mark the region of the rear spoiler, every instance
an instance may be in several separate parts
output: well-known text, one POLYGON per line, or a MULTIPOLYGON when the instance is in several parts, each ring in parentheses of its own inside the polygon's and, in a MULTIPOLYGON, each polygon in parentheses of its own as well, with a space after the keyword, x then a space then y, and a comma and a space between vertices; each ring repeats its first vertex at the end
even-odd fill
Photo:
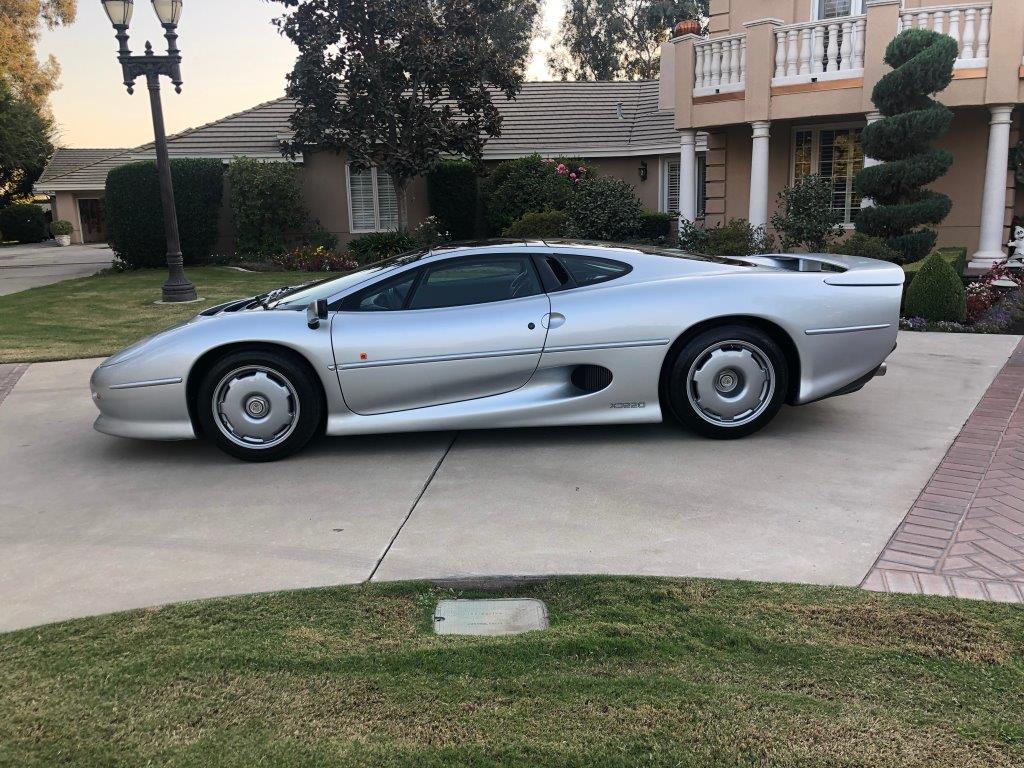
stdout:
POLYGON ((738 260, 749 263, 788 271, 825 273, 824 282, 829 285, 842 286, 902 286, 905 279, 905 273, 901 267, 887 262, 863 257, 816 253, 814 254, 770 254, 732 257, 738 260))

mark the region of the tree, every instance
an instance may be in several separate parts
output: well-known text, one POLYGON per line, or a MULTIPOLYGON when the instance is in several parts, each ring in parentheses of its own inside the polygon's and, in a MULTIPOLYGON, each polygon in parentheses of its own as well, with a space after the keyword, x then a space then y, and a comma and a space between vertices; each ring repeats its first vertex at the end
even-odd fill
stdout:
POLYGON ((53 151, 52 143, 53 129, 52 120, 38 105, 15 94, 4 78, 0 75, 0 208, 8 205, 14 201, 31 194, 33 184, 40 176, 53 151))
POLYGON ((569 0, 561 25, 559 43, 556 47, 556 59, 550 67, 554 75, 563 79, 584 80, 657 79, 659 75, 661 43, 668 39, 673 25, 682 20, 701 20, 707 16, 709 0, 569 0))
POLYGON ((783 248, 788 251, 798 247, 811 252, 825 252, 831 242, 842 233, 840 213, 832 208, 833 186, 830 180, 818 175, 809 175, 800 179, 794 184, 783 189, 778 196, 778 211, 771 218, 771 225, 781 237, 783 248))
POLYGON ((486 139, 500 134, 501 117, 492 100, 497 92, 513 99, 522 85, 538 0, 310 0, 276 0, 292 10, 276 22, 298 49, 297 63, 288 77, 287 94, 297 101, 291 120, 294 136, 284 149, 292 155, 307 147, 346 153, 357 169, 375 165, 391 177, 397 193, 399 226, 407 226, 406 190, 409 179, 430 172, 444 156, 461 156, 479 165, 486 139))
POLYGON ((44 64, 37 59, 35 47, 39 37, 40 21, 51 29, 58 25, 73 23, 76 13, 76 0, 0 0, 0 76, 6 78, 10 87, 15 93, 42 108, 51 91, 56 87, 60 68, 52 54, 44 64))
POLYGON ((884 162, 861 170, 855 178, 855 187, 862 196, 871 198, 873 205, 862 209, 854 222, 859 232, 885 239, 905 263, 919 261, 934 248, 937 233, 923 225, 940 223, 949 213, 952 204, 949 197, 924 188, 946 173, 954 160, 950 152, 932 147, 932 143, 949 131, 953 112, 930 97, 948 86, 952 79, 954 62, 958 53, 956 40, 948 36, 923 29, 910 29, 901 33, 887 47, 885 61, 892 69, 874 87, 872 98, 883 117, 865 128, 862 134, 862 144, 865 154, 884 162))

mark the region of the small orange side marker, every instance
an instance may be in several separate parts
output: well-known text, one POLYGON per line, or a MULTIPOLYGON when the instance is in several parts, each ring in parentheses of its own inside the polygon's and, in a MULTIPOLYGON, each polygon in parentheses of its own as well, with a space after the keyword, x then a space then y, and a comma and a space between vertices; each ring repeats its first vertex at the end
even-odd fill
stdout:
POLYGON ((360 361, 361 360, 367 360, 368 358, 367 353, 363 352, 361 352, 359 356, 360 361))

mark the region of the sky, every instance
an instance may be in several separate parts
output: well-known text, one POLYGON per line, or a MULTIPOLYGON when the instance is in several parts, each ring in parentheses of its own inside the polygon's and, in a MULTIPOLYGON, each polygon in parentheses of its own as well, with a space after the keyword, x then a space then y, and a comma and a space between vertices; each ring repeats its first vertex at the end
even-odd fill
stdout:
MULTIPOLYGON (((178 31, 183 60, 183 93, 175 94, 168 80, 163 79, 163 106, 168 134, 209 122, 284 95, 285 77, 294 63, 294 48, 288 40, 279 35, 270 20, 279 15, 283 6, 263 0, 191 0, 185 3, 178 31)), ((51 104, 58 126, 58 147, 132 147, 152 140, 152 126, 146 88, 141 78, 133 96, 127 95, 116 58, 117 41, 99 0, 78 0, 78 20, 71 26, 43 32, 37 49, 41 59, 53 53, 61 65, 60 89, 51 94, 51 104)), ((166 49, 158 21, 147 0, 136 0, 129 45, 135 53, 141 53, 148 38, 158 54, 166 49)), ((534 41, 528 73, 529 80, 549 79, 546 64, 551 38, 561 16, 564 0, 547 0, 543 9, 546 36, 534 41)))

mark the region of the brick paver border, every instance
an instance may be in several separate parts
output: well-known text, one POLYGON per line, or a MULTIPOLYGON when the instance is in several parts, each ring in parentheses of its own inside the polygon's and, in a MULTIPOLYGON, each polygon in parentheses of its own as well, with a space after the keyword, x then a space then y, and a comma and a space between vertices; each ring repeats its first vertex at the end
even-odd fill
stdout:
POLYGON ((13 389, 21 377, 28 370, 29 364, 0 364, 0 403, 2 403, 7 396, 13 389))
POLYGON ((1024 344, 1022 340, 993 381, 925 487, 862 583, 864 588, 876 591, 949 596, 1024 604, 1024 344))

